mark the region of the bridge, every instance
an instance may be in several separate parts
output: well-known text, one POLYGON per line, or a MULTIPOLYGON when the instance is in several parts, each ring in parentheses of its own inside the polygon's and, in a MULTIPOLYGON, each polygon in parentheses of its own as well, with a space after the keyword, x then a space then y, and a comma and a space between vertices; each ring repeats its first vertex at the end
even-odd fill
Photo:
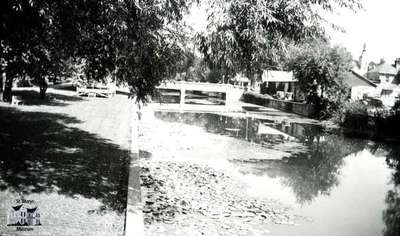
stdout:
POLYGON ((176 82, 166 82, 157 87, 157 89, 162 89, 179 91, 180 97, 180 103, 181 105, 185 104, 185 99, 187 91, 193 91, 206 92, 219 93, 224 94, 225 100, 225 104, 227 104, 238 101, 242 95, 245 90, 241 87, 228 84, 205 83, 197 82, 174 81, 176 82))

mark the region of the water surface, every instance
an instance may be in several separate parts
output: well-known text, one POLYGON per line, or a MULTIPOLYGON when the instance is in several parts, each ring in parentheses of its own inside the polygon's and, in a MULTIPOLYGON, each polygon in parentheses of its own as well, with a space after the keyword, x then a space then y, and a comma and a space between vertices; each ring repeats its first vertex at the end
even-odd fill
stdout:
MULTIPOLYGON (((400 231, 400 202, 399 189, 400 177, 399 150, 396 145, 384 144, 358 139, 348 138, 317 125, 293 122, 289 119, 271 119, 271 116, 262 117, 263 111, 259 109, 244 108, 243 114, 163 112, 159 111, 153 112, 156 118, 168 123, 180 123, 201 128, 210 134, 210 139, 216 135, 229 137, 240 142, 240 155, 234 155, 225 147, 226 155, 220 152, 215 159, 225 158, 239 174, 241 179, 248 185, 247 192, 249 196, 277 200, 291 207, 294 214, 304 217, 308 219, 294 226, 282 225, 270 225, 271 235, 398 235, 400 231), (257 149, 257 156, 253 153, 257 149)), ((214 143, 210 150, 217 149, 227 143, 214 143)), ((210 149, 204 154, 204 158, 209 158, 210 149)), ((196 158, 202 158, 202 154, 197 153, 196 158)), ((231 146, 235 151, 239 148, 231 146)))

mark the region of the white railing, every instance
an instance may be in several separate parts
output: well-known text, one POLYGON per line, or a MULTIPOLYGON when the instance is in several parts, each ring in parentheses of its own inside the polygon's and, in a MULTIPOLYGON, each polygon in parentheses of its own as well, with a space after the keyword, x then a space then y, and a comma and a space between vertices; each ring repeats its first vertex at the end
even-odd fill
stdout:
POLYGON ((182 89, 182 87, 187 90, 194 89, 196 89, 207 88, 206 90, 209 90, 213 88, 217 89, 219 89, 214 92, 219 92, 221 89, 224 93, 227 89, 239 89, 244 90, 244 88, 240 86, 229 84, 208 83, 201 82, 197 82, 177 81, 169 81, 164 83, 159 86, 156 87, 159 88, 180 89, 182 89))

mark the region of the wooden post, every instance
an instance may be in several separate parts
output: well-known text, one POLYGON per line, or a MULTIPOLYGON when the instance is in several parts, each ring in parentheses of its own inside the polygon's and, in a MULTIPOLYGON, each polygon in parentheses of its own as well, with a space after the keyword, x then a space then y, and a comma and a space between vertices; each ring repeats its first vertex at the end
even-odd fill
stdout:
POLYGON ((182 86, 181 85, 180 92, 180 105, 184 105, 185 103, 185 88, 182 86))
POLYGON ((287 81, 284 85, 284 91, 285 93, 289 91, 289 84, 287 81))

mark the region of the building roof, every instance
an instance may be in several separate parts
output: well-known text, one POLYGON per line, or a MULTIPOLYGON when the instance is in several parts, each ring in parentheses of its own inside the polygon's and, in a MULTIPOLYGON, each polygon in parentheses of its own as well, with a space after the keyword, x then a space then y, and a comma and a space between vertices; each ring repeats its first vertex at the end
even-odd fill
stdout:
POLYGON ((22 203, 21 205, 13 206, 11 207, 15 210, 13 211, 19 211, 20 209, 23 205, 22 203))
POLYGON ((370 73, 375 73, 391 75, 396 75, 398 73, 397 69, 393 66, 385 62, 385 63, 378 65, 373 69, 367 72, 370 73))
POLYGON ((35 208, 27 208, 27 212, 30 213, 34 213, 37 209, 37 207, 33 207, 35 208))
POLYGON ((377 87, 377 85, 363 76, 359 74, 353 70, 348 71, 348 75, 344 81, 344 83, 348 85, 349 87, 362 86, 366 86, 377 87))
POLYGON ((265 82, 297 82, 297 81, 293 76, 293 72, 285 71, 284 71, 265 70, 264 69, 262 76, 262 81, 265 82))

